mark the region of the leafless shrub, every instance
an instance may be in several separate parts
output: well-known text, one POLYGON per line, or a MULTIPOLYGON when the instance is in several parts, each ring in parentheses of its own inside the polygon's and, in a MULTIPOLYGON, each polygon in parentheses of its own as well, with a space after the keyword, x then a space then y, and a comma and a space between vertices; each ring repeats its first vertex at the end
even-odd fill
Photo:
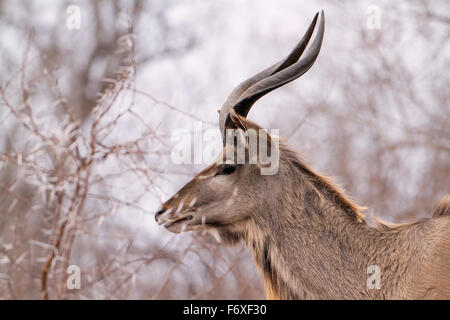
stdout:
MULTIPOLYGON (((136 236, 129 228, 120 226, 121 219, 132 219, 139 214, 153 223, 153 214, 140 202, 148 200, 149 195, 160 196, 154 179, 165 172, 152 163, 169 152, 165 137, 141 113, 146 111, 136 105, 136 95, 143 97, 155 107, 163 106, 174 112, 183 112, 170 105, 162 103, 147 93, 135 89, 136 57, 132 27, 118 40, 122 61, 115 78, 102 80, 109 85, 100 96, 90 118, 83 125, 74 116, 59 88, 58 77, 34 67, 32 53, 28 49, 24 56, 22 69, 0 88, 1 101, 6 110, 2 115, 2 122, 8 124, 16 135, 11 135, 0 152, 2 203, 0 246, 1 260, 0 296, 4 298, 35 298, 40 296, 44 299, 85 298, 112 298, 143 297, 136 294, 136 278, 146 272, 140 285, 147 298, 212 297, 211 292, 221 297, 217 282, 230 274, 242 277, 236 270, 238 263, 229 260, 205 243, 183 245, 180 255, 145 236, 147 243, 135 244, 136 236), (190 291, 184 294, 174 293, 172 281, 188 256, 204 262, 206 275, 211 286, 201 287, 192 282, 190 291), (68 291, 68 267, 73 263, 82 269, 81 290, 68 291), (41 79, 53 86, 45 90, 56 97, 52 106, 40 105, 39 94, 43 92, 41 79), (169 269, 169 273, 154 277, 151 273, 152 267, 169 269), (229 267, 218 275, 216 266, 222 263, 229 267)), ((249 295, 245 286, 241 289, 243 295, 249 295)), ((240 259, 239 253, 233 259, 240 259)))

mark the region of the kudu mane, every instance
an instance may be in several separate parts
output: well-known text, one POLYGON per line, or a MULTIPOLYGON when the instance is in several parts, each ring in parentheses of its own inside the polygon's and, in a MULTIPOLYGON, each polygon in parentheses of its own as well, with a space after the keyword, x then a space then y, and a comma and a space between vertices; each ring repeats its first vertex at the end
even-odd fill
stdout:
POLYGON ((364 217, 363 212, 367 209, 357 205, 347 196, 342 188, 338 187, 332 182, 331 178, 318 174, 311 169, 309 167, 301 158, 297 152, 288 147, 282 146, 282 153, 286 155, 287 159, 292 165, 294 167, 299 170, 300 174, 304 176, 310 184, 311 184, 322 194, 329 199, 345 213, 356 221, 359 222, 364 222, 364 217))

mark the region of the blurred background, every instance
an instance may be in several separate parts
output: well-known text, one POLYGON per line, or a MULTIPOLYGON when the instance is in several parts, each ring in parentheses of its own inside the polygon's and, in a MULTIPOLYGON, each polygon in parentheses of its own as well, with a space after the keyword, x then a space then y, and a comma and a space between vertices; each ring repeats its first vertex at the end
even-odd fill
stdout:
MULTIPOLYGON (((360 205, 369 206, 367 214, 392 222, 403 222, 429 216, 439 200, 450 193, 450 90, 450 11, 446 0, 358 1, 179 0, 119 1, 28 1, 0 0, 0 299, 264 299, 261 276, 244 244, 229 248, 202 234, 172 235, 155 224, 154 213, 160 205, 208 164, 176 164, 173 160, 174 146, 180 142, 172 136, 175 131, 191 132, 199 122, 204 130, 218 130, 218 110, 234 86, 287 55, 306 30, 316 12, 324 8, 326 18, 325 39, 318 59, 308 74, 259 100, 247 117, 265 128, 280 128, 280 134, 320 173, 331 176, 360 205), (74 289, 67 285, 71 275, 70 265, 81 270, 80 287, 74 289)), ((220 148, 220 140, 213 139, 206 144, 220 148)), ((189 148, 193 140, 185 140, 189 148)))

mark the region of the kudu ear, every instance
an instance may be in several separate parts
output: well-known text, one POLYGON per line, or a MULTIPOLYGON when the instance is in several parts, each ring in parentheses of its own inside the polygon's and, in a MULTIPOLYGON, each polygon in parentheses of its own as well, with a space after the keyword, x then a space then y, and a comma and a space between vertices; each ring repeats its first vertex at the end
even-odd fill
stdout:
POLYGON ((279 164, 279 140, 278 135, 273 137, 264 129, 255 123, 240 115, 232 109, 230 112, 230 118, 233 125, 228 129, 240 130, 244 131, 244 135, 247 139, 245 144, 249 159, 253 159, 253 163, 258 164, 262 175, 272 175, 277 173, 279 164))
POLYGON ((258 132, 258 131, 262 129, 262 127, 240 115, 233 109, 231 110, 230 111, 230 118, 232 122, 236 127, 233 126, 232 128, 237 128, 235 127, 242 129, 244 132, 250 129, 252 129, 258 132))

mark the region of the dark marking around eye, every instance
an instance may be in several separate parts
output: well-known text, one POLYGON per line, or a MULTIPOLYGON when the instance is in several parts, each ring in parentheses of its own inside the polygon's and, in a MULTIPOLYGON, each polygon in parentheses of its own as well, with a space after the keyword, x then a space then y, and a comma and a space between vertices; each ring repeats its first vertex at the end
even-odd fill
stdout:
POLYGON ((235 172, 236 168, 236 166, 232 165, 226 165, 222 167, 222 169, 215 175, 229 175, 235 172))

